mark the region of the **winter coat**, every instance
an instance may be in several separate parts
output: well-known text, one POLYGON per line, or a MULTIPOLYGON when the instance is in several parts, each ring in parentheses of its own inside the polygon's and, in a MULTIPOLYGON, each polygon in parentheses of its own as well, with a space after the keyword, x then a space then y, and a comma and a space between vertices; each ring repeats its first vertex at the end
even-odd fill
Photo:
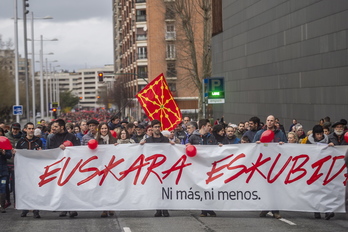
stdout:
POLYGON ((87 145, 89 140, 94 139, 95 139, 95 136, 90 132, 89 132, 83 136, 81 141, 81 145, 87 145))
POLYGON ((233 136, 232 138, 229 138, 226 136, 222 143, 223 144, 238 144, 242 141, 234 135, 233 136))
POLYGON ((49 143, 47 149, 51 149, 58 148, 63 142, 68 140, 72 142, 73 144, 73 146, 80 146, 80 142, 78 138, 74 135, 65 131, 62 133, 55 134, 51 137, 49 137, 49 143))
POLYGON ((309 134, 306 144, 312 144, 321 143, 328 144, 329 140, 327 135, 325 134, 324 133, 324 138, 322 140, 318 141, 314 139, 313 134, 311 134, 310 136, 309 134))
POLYGON ((23 137, 17 142, 16 149, 22 149, 33 150, 37 150, 41 148, 42 150, 42 141, 39 137, 33 136, 33 138, 31 139, 26 138, 28 137, 23 137))
POLYGON ((166 137, 162 135, 162 132, 160 135, 160 138, 155 138, 152 136, 149 137, 145 139, 146 143, 169 143, 169 139, 166 137))
POLYGON ((341 137, 338 137, 336 133, 334 132, 329 135, 328 136, 328 143, 333 143, 335 145, 348 145, 348 144, 345 140, 344 138, 344 134, 341 135, 341 137))
MULTIPOLYGON (((272 142, 287 142, 287 139, 284 133, 280 130, 275 130, 274 133, 274 138, 272 142)), ((254 143, 258 141, 260 141, 261 136, 264 131, 266 131, 266 129, 262 129, 260 130, 256 133, 252 142, 254 143)))
POLYGON ((214 136, 212 134, 208 133, 204 135, 200 134, 198 129, 192 133, 192 134, 189 138, 188 142, 192 145, 217 145, 218 143, 214 136))
POLYGON ((1 153, 4 151, 1 149, 0 150, 0 177, 4 176, 8 176, 9 174, 9 172, 7 164, 7 160, 12 158, 12 154, 11 150, 5 150, 5 154, 1 153))

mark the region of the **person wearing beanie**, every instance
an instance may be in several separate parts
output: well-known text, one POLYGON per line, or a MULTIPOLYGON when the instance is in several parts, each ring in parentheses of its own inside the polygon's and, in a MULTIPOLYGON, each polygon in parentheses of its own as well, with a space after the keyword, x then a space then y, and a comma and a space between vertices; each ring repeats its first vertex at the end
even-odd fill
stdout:
POLYGON ((312 134, 308 136, 307 144, 315 144, 319 143, 328 144, 329 140, 328 141, 328 136, 325 134, 324 133, 323 127, 320 125, 316 125, 313 127, 312 134))
MULTIPOLYGON (((328 136, 325 134, 324 133, 323 127, 320 125, 315 125, 312 130, 313 132, 312 134, 308 136, 307 144, 328 144, 329 142, 328 136)), ((331 217, 334 217, 334 213, 332 212, 328 212, 326 213, 325 214, 325 218, 326 220, 330 220, 331 217)), ((321 217, 321 216, 320 212, 315 212, 314 214, 314 218, 316 219, 320 219, 321 217)))

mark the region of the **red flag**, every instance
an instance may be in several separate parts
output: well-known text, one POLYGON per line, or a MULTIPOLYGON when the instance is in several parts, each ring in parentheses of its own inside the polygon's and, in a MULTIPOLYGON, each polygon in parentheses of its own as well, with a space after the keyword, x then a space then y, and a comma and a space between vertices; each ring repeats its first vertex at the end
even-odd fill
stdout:
POLYGON ((136 96, 147 116, 152 120, 156 119, 161 122, 161 129, 170 131, 175 129, 178 124, 182 121, 182 117, 181 112, 175 101, 164 77, 163 72, 144 87, 136 96))

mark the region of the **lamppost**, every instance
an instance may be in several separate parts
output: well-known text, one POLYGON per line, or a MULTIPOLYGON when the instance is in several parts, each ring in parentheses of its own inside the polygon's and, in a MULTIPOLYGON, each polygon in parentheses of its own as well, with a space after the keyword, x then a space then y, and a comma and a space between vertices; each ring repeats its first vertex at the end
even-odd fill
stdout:
MULTIPOLYGON (((17 4, 17 0, 15 0, 14 3, 14 33, 15 57, 15 104, 18 105, 19 105, 19 68, 18 49, 18 19, 17 4)), ((20 119, 18 113, 16 116, 16 122, 20 122, 20 119)))
POLYGON ((35 62, 34 38, 34 19, 52 19, 54 18, 50 16, 46 16, 42 18, 34 18, 34 14, 35 13, 31 12, 31 37, 32 55, 32 101, 33 101, 32 105, 33 117, 33 121, 35 121, 36 113, 36 107, 35 86, 35 62))
MULTIPOLYGON (((43 41, 58 41, 58 39, 44 40, 42 34, 40 37, 41 48, 40 51, 40 98, 41 114, 43 118, 45 116, 44 109, 44 98, 43 81, 43 41)), ((49 116, 48 111, 46 114, 47 118, 49 116)))
MULTIPOLYGON (((45 59, 46 63, 46 67, 45 65, 46 71, 46 84, 45 82, 46 86, 45 84, 46 88, 46 106, 47 118, 49 115, 49 107, 50 109, 49 105, 50 101, 49 103, 49 96, 48 89, 49 83, 48 85, 49 80, 48 75, 49 74, 48 70, 49 72, 48 67, 48 62, 47 58, 45 59)), ((54 62, 58 62, 58 60, 53 60, 55 61, 50 61, 49 60, 50 64, 54 62)), ((50 77, 51 79, 51 76, 50 77)))

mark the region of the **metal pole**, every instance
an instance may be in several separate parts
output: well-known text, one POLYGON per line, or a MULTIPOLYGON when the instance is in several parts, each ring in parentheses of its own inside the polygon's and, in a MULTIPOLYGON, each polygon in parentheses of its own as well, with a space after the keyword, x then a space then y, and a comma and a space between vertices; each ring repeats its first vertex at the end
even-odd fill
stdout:
POLYGON ((27 4, 25 0, 23 0, 23 20, 24 38, 24 59, 25 71, 26 95, 26 114, 27 122, 31 121, 30 120, 30 117, 29 112, 30 114, 29 105, 29 85, 28 66, 28 60, 27 41, 27 31, 26 16, 27 12, 26 11, 26 4, 27 4))
POLYGON ((41 34, 40 38, 41 42, 40 59, 40 105, 41 117, 44 117, 44 98, 43 81, 43 37, 41 34))
MULTIPOLYGON (((19 105, 19 68, 18 49, 18 24, 17 5, 17 0, 15 0, 14 3, 14 34, 15 58, 15 99, 16 105, 19 105)), ((20 122, 20 118, 19 115, 16 115, 16 122, 20 122)))
POLYGON ((48 95, 49 97, 48 92, 48 62, 46 57, 45 61, 46 59, 46 67, 45 65, 46 72, 45 70, 46 74, 46 80, 45 78, 46 82, 45 84, 46 88, 46 116, 49 117, 49 106, 48 95))
POLYGON ((35 123, 36 119, 35 121, 36 114, 36 102, 35 85, 35 62, 34 38, 34 15, 32 11, 31 13, 31 36, 32 56, 32 71, 31 69, 32 77, 32 102, 33 120, 35 123))
POLYGON ((50 101, 52 104, 53 100, 53 96, 52 98, 53 93, 52 84, 52 67, 50 62, 49 66, 50 78, 49 82, 50 96, 50 101))

